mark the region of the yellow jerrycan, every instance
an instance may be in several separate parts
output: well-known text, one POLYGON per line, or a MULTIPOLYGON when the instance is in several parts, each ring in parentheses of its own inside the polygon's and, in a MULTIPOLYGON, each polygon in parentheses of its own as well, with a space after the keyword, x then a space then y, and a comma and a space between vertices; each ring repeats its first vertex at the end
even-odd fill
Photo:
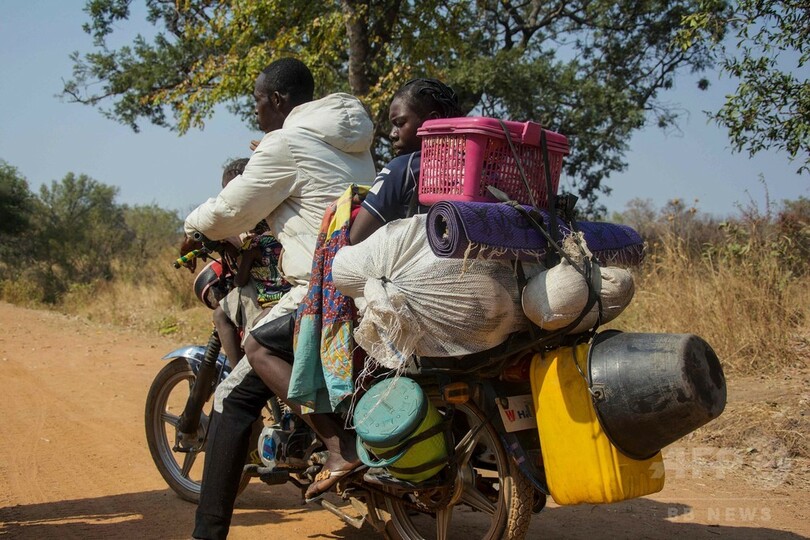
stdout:
POLYGON ((581 344, 574 347, 563 347, 535 355, 531 364, 531 382, 534 405, 548 487, 555 502, 561 505, 571 505, 583 503, 611 503, 655 493, 663 488, 665 479, 663 461, 660 451, 648 459, 638 460, 622 454, 611 442, 599 423, 585 376, 588 371, 589 344, 581 344))

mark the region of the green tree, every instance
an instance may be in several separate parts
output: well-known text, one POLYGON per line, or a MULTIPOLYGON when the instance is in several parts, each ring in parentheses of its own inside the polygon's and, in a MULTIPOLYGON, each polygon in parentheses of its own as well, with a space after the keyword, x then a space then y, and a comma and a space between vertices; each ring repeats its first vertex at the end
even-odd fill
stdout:
MULTIPOLYGON (((145 262, 153 261, 156 257, 160 257, 169 247, 174 255, 182 235, 182 221, 178 216, 177 212, 161 208, 155 204, 146 205, 124 206, 123 211, 124 217, 127 227, 132 233, 132 241, 126 254, 121 254, 125 260, 121 261, 124 267, 135 270, 140 270, 145 262)), ((132 275, 138 276, 141 272, 137 272, 132 275)))
POLYGON ((802 196, 795 200, 784 200, 776 217, 776 224, 781 240, 781 244, 785 246, 785 251, 789 253, 788 261, 793 272, 798 275, 807 275, 810 271, 810 199, 802 196))
POLYGON ((17 169, 4 161, 0 160, 0 280, 12 278, 19 273, 21 266, 25 267, 30 263, 32 255, 31 242, 35 235, 36 223, 33 218, 36 210, 36 198, 29 188, 26 180, 17 169))
POLYGON ((634 198, 626 203, 625 208, 621 213, 615 212, 611 215, 610 221, 627 225, 631 227, 639 233, 645 241, 655 241, 660 234, 660 228, 657 223, 658 211, 653 203, 651 199, 646 199, 634 198))
POLYGON ((69 173, 59 182, 53 181, 50 186, 43 185, 40 190, 39 198, 41 206, 40 221, 41 230, 37 240, 37 258, 41 262, 37 276, 46 292, 45 301, 55 301, 72 283, 87 283, 99 279, 110 279, 112 275, 112 262, 118 254, 126 252, 134 236, 127 226, 122 208, 114 202, 119 188, 105 185, 82 174, 69 173))
POLYGON ((751 155, 771 149, 785 151, 791 159, 799 162, 798 174, 810 172, 810 86, 806 66, 810 57, 810 5, 805 1, 741 0, 734 3, 715 0, 702 0, 700 10, 684 18, 684 28, 678 38, 683 50, 709 43, 714 45, 719 58, 719 66, 722 73, 739 81, 736 91, 727 97, 725 103, 718 111, 708 114, 719 125, 727 128, 734 149, 739 152, 746 151, 751 155))
POLYGON ((571 1, 455 0, 339 0, 312 2, 305 0, 234 0, 226 3, 207 0, 145 0, 148 21, 156 27, 153 37, 138 36, 131 44, 114 49, 107 40, 122 21, 129 19, 131 0, 88 0, 85 8, 91 19, 84 29, 94 37, 96 50, 83 55, 75 51, 73 77, 63 87, 67 99, 99 107, 106 116, 135 128, 144 120, 183 132, 193 127, 201 128, 220 102, 247 119, 253 117, 249 98, 255 76, 263 66, 279 56, 296 55, 312 67, 321 92, 347 90, 363 98, 375 118, 378 135, 386 134, 386 109, 394 90, 411 77, 429 75, 447 80, 460 92, 467 109, 475 113, 536 121, 569 137, 573 149, 565 167, 566 175, 593 211, 598 193, 611 191, 602 181, 626 167, 625 154, 632 133, 650 120, 664 127, 675 121, 675 113, 658 99, 680 70, 703 70, 710 59, 706 48, 701 42, 683 50, 672 45, 683 18, 694 12, 699 0, 575 0, 571 1))
POLYGON ((17 169, 0 159, 0 215, 4 216, 0 222, 0 239, 3 245, 10 241, 12 236, 22 234, 29 228, 34 208, 34 196, 30 191, 26 179, 19 173, 17 169))

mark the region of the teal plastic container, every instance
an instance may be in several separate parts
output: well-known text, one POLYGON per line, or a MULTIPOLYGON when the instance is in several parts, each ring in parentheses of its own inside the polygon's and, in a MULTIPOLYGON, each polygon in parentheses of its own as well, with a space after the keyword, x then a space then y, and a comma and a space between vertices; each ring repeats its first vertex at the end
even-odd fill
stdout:
POLYGON ((370 467, 384 467, 394 477, 412 482, 421 482, 437 474, 447 463, 448 452, 444 433, 441 428, 443 418, 429 400, 416 382, 406 377, 397 377, 384 380, 374 386, 358 401, 354 411, 354 419, 357 436, 357 452, 362 462, 370 467), (426 467, 432 463, 436 466, 426 467))

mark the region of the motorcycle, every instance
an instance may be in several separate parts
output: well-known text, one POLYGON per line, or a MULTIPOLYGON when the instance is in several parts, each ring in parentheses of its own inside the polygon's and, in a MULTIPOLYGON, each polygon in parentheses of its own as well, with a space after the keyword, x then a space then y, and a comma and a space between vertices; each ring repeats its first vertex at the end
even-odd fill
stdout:
MULTIPOLYGON (((388 473, 386 460, 360 468, 340 478, 335 487, 340 504, 324 498, 318 503, 347 524, 361 529, 366 523, 386 538, 409 540, 449 538, 450 532, 489 540, 525 537, 532 515, 541 511, 552 492, 546 475, 553 465, 546 462, 544 452, 550 441, 543 441, 535 419, 531 373, 539 355, 550 357, 591 348, 591 353, 616 331, 598 334, 583 345, 583 337, 531 332, 514 333, 502 345, 484 352, 457 358, 415 358, 415 368, 406 375, 417 382, 438 414, 447 446, 447 455, 436 474, 423 481, 408 481, 388 473)), ((147 439, 152 457, 168 485, 181 497, 194 503, 199 499, 200 455, 205 449, 209 414, 205 410, 216 387, 231 372, 214 330, 207 346, 188 346, 165 355, 170 362, 157 375, 148 394, 146 409, 147 439), (181 394, 178 402, 169 399, 176 390, 181 394)), ((326 462, 326 451, 311 429, 276 400, 270 400, 264 429, 255 445, 262 463, 246 463, 241 489, 255 476, 272 485, 290 482, 305 491, 326 462)), ((590 358, 584 366, 576 365, 595 404, 611 393, 608 369, 598 374, 599 360, 590 358)), ((725 396, 724 380, 715 356, 709 373, 717 388, 710 389, 725 396)), ((227 270, 215 279, 217 287, 229 289, 227 270)), ((613 351, 602 364, 622 362, 613 351)), ((695 428, 689 425, 676 439, 695 428)), ((610 409, 600 411, 609 416, 610 409)))
MULTIPOLYGON (((231 366, 223 352, 217 329, 213 328, 207 344, 181 347, 165 355, 162 359, 169 361, 157 374, 148 391, 145 409, 146 438, 152 459, 168 486, 183 499, 194 503, 198 503, 202 474, 202 460, 200 454, 204 453, 210 412, 210 402, 215 389, 231 372, 231 366)), ((177 270, 195 259, 213 259, 198 275, 194 283, 195 294, 204 305, 213 310, 220 299, 233 289, 236 262, 224 243, 206 241, 202 247, 183 256, 173 263, 177 270)), ((271 424, 285 417, 279 400, 270 400, 266 408, 265 421, 271 424)), ((253 476, 257 476, 258 460, 254 453, 246 458, 255 465, 246 471, 241 480, 239 491, 243 491, 253 476)))

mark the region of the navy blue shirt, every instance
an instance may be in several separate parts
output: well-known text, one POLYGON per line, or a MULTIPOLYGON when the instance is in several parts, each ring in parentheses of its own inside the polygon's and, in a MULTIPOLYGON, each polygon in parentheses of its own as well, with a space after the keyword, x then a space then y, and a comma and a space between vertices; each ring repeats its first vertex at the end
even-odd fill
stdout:
MULTIPOLYGON (((396 157, 385 166, 376 177, 375 181, 361 205, 379 220, 384 223, 407 217, 410 204, 415 191, 420 169, 420 152, 417 152, 396 157)), ((417 207, 417 213, 423 212, 427 207, 417 207)))

